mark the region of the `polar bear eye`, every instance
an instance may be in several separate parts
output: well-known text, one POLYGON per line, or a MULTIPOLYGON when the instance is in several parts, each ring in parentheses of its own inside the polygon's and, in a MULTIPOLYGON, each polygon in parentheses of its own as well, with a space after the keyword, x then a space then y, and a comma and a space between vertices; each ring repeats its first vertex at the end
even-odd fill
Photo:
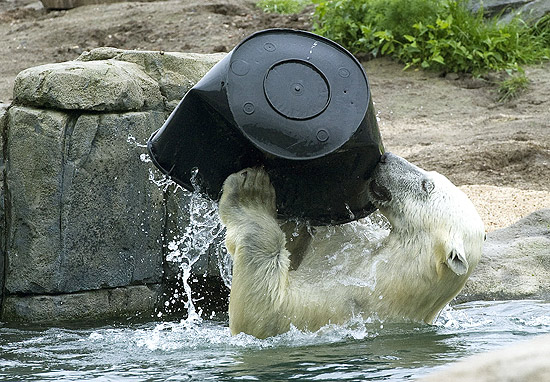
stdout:
POLYGON ((424 178, 421 183, 422 189, 428 194, 430 194, 433 190, 435 187, 434 183, 430 179, 424 178))

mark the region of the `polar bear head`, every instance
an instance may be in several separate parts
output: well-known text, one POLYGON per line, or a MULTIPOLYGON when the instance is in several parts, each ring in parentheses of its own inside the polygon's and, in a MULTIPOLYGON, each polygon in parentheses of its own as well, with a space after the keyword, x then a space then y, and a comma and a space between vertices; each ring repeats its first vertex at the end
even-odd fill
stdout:
POLYGON ((475 208, 466 195, 442 175, 436 172, 428 172, 391 153, 385 153, 376 168, 369 185, 369 194, 375 205, 392 225, 392 234, 399 237, 398 242, 405 246, 410 245, 410 250, 430 254, 437 267, 439 277, 447 268, 459 276, 468 276, 479 261, 485 235, 484 226, 475 208))

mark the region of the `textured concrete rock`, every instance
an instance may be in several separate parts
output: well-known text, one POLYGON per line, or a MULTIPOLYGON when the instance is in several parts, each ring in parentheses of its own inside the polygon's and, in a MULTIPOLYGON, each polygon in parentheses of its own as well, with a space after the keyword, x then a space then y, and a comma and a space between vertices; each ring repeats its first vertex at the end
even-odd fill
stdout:
POLYGON ((98 111, 124 111, 150 109, 163 110, 163 101, 158 84, 141 70, 138 65, 127 62, 112 60, 87 62, 75 61, 44 65, 30 68, 19 73, 15 80, 14 91, 15 103, 65 110, 98 111))
POLYGON ((532 339, 491 352, 475 355, 453 364, 441 371, 418 380, 418 382, 503 382, 535 382, 550 381, 550 335, 543 335, 532 339))
POLYGON ((77 59, 81 61, 112 60, 123 61, 139 65, 145 73, 158 82, 162 94, 166 101, 169 110, 173 109, 189 89, 197 82, 219 61, 226 55, 224 53, 208 54, 183 53, 171 52, 140 51, 124 50, 114 48, 102 47, 84 53, 77 59))
POLYGON ((475 12, 479 11, 480 8, 483 8, 483 11, 486 16, 494 16, 507 10, 509 11, 514 9, 518 9, 534 0, 471 0, 469 5, 471 9, 475 12))
POLYGON ((62 260, 60 244, 60 216, 58 212, 61 206, 61 195, 63 152, 63 135, 70 118, 65 113, 16 107, 12 107, 9 112, 10 126, 7 134, 9 163, 6 169, 8 201, 6 207, 8 214, 7 251, 7 265, 5 287, 8 292, 23 292, 28 293, 58 290, 60 286, 50 287, 61 282, 58 271, 62 260))
POLYGON ((66 321, 84 320, 88 321, 132 317, 138 316, 152 317, 159 292, 159 285, 146 286, 142 285, 100 290, 72 294, 29 296, 10 296, 5 299, 3 315, 3 320, 13 322, 54 323, 66 321))
POLYGON ((153 129, 163 123, 163 114, 155 111, 119 114, 82 115, 76 122, 73 130, 67 132, 67 160, 64 168, 62 209, 61 214, 62 248, 67 257, 64 291, 69 291, 128 285, 139 283, 157 283, 161 281, 162 259, 162 239, 164 220, 162 191, 149 181, 149 167, 140 160, 144 150, 137 144, 146 142, 153 129))
POLYGON ((471 0, 469 4, 471 10, 476 12, 482 7, 485 16, 490 17, 499 16, 502 22, 508 22, 518 15, 523 20, 529 23, 534 23, 550 12, 550 2, 547 0, 471 0))
POLYGON ((527 298, 546 299, 550 298, 550 209, 544 209, 535 212, 511 226, 488 234, 484 247, 482 259, 466 284, 464 289, 457 298, 459 302, 479 300, 523 299, 527 298))
MULTIPOLYGON (((521 19, 530 23, 534 23, 539 20, 546 15, 550 13, 550 2, 547 0, 536 0, 530 2, 526 4, 522 7, 515 13, 518 14, 521 19)), ((505 22, 512 19, 514 17, 514 12, 510 12, 509 14, 504 16, 502 19, 505 22)))
MULTIPOLYGON (((180 241, 183 234, 196 240, 203 234, 210 235, 211 227, 202 232, 190 230, 189 194, 159 185, 159 173, 148 160, 145 144, 152 132, 160 128, 169 111, 183 96, 223 55, 212 55, 127 51, 109 48, 100 48, 82 55, 78 61, 41 66, 23 71, 16 79, 14 104, 5 115, 6 124, 0 148, 7 148, 4 157, 9 158, 5 171, 6 199, 5 255, 0 258, 0 285, 4 282, 3 320, 41 321, 46 320, 65 320, 109 316, 118 307, 110 301, 120 301, 139 310, 150 310, 150 306, 136 303, 142 298, 149 299, 146 285, 160 285, 160 289, 181 288, 182 258, 168 265, 174 258, 174 242, 183 253, 188 244, 180 241), (129 297, 115 297, 135 287, 129 297)), ((192 270, 193 276, 204 275, 205 285, 216 279, 218 269, 213 247, 192 244, 187 257, 198 256, 192 270)), ((155 289, 154 301, 165 303, 160 292, 155 289)), ((198 221, 205 217, 205 211, 198 209, 198 221)), ((208 298, 214 302, 217 296, 208 298)))
POLYGON ((151 131, 162 124, 163 112, 144 112, 71 116, 63 113, 23 107, 12 107, 9 112, 7 186, 9 197, 6 290, 9 294, 63 293, 144 283, 160 283, 162 275, 162 241, 164 214, 161 190, 149 181, 149 167, 139 160, 144 150, 135 142, 145 142, 151 131))
MULTIPOLYGON (((5 230, 4 207, 4 168, 3 141, 3 134, 0 134, 0 309, 2 305, 4 289, 3 287, 4 283, 4 260, 5 256, 4 252, 5 234, 5 230)), ((4 131, 7 123, 7 119, 6 117, 8 105, 0 103, 0 131, 4 131)))

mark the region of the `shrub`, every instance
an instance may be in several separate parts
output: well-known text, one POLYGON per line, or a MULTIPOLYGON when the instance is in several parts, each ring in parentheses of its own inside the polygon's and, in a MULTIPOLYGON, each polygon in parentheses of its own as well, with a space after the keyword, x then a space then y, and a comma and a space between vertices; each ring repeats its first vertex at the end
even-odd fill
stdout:
POLYGON ((365 53, 372 56, 386 55, 397 59, 405 64, 405 68, 413 66, 447 72, 466 72, 478 75, 491 70, 517 70, 522 65, 550 59, 550 16, 544 18, 531 27, 516 18, 507 24, 499 23, 497 19, 485 20, 481 9, 476 13, 472 13, 468 10, 464 1, 452 0, 317 0, 315 31, 342 44, 354 53, 365 53))

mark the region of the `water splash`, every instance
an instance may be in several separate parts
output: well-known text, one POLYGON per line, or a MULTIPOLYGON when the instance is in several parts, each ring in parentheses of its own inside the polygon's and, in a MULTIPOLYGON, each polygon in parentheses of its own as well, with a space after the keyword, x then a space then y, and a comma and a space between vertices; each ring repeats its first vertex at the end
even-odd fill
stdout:
POLYGON ((349 217, 351 220, 355 220, 355 215, 348 204, 346 203, 345 202, 345 207, 348 213, 349 217))
MULTIPOLYGON (((191 327, 201 322, 202 310, 196 308, 192 292, 190 279, 195 271, 194 267, 201 258, 208 254, 210 246, 216 241, 223 248, 222 240, 215 240, 224 235, 218 216, 217 203, 202 196, 199 169, 193 169, 190 180, 195 192, 187 191, 173 181, 170 177, 163 174, 153 166, 149 166, 149 181, 158 187, 166 195, 172 195, 180 211, 175 212, 178 219, 176 230, 183 229, 181 233, 169 233, 174 235, 166 245, 168 252, 165 256, 165 261, 172 264, 172 269, 177 268, 176 276, 178 287, 173 290, 164 303, 163 311, 157 311, 157 318, 161 318, 165 312, 170 313, 176 311, 172 307, 183 305, 184 311, 188 314, 183 324, 191 327), (183 201, 182 206, 178 205, 183 201)), ((147 144, 139 142, 135 136, 129 134, 126 139, 127 143, 143 151, 139 156, 140 161, 144 163, 152 163, 152 159, 146 151, 147 144)), ((227 274, 226 269, 230 268, 230 262, 222 249, 218 249, 221 266, 219 271, 222 275, 227 274)), ((208 270, 204 269, 203 274, 208 270)))
MULTIPOLYGON (((355 317, 340 325, 328 324, 315 331, 300 330, 291 325, 290 331, 264 339, 259 339, 253 336, 243 333, 232 336, 228 327, 215 322, 202 321, 200 325, 190 325, 189 321, 156 323, 153 327, 135 330, 132 334, 132 340, 139 348, 145 348, 151 351, 170 351, 186 349, 204 349, 224 347, 230 349, 264 349, 286 347, 296 347, 340 343, 350 340, 363 340, 376 337, 381 326, 379 321, 371 319, 364 319, 360 317, 355 317)), ((97 329, 88 339, 105 341, 105 339, 116 337, 117 331, 112 329, 107 331, 97 329)))
POLYGON ((151 158, 148 154, 144 153, 142 153, 141 155, 140 153, 140 158, 141 162, 145 163, 149 163, 152 162, 151 158))
POLYGON ((550 328, 535 318, 550 317, 550 305, 547 301, 518 301, 470 303, 454 306, 450 312, 459 323, 484 321, 484 325, 473 330, 463 326, 451 330, 439 325, 381 323, 376 320, 355 319, 341 325, 328 325, 315 332, 301 331, 293 328, 287 333, 261 340, 245 334, 232 336, 224 322, 204 320, 201 325, 190 328, 179 322, 152 322, 124 325, 117 324, 100 327, 46 328, 24 326, 0 325, 0 380, 33 380, 63 382, 92 380, 96 381, 225 380, 323 380, 402 381, 417 380, 443 364, 474 354, 526 339, 534 335, 547 333, 550 328), (485 320, 488 316, 495 320, 491 324, 485 320), (502 313, 509 315, 502 319, 502 313))
POLYGON ((129 134, 126 141, 130 144, 140 148, 147 148, 147 144, 145 143, 139 143, 137 139, 137 138, 130 134, 129 134))
POLYGON ((479 319, 479 317, 474 318, 467 312, 456 309, 449 305, 446 305, 442 310, 434 323, 435 326, 453 330, 461 329, 465 329, 486 328, 495 322, 491 318, 479 319))
POLYGON ((542 315, 544 316, 539 316, 531 317, 527 319, 523 319, 519 318, 517 319, 519 324, 530 327, 537 327, 550 329, 550 315, 542 315))
POLYGON ((221 241, 216 248, 216 255, 218 268, 220 276, 225 286, 229 289, 231 288, 232 278, 232 260, 230 255, 227 250, 223 241, 221 241))
POLYGON ((168 188, 173 185, 177 191, 179 189, 183 189, 167 176, 152 168, 149 168, 149 181, 156 185, 160 190, 161 188, 163 192, 167 192, 168 188))
MULTIPOLYGON (((176 265, 178 269, 178 278, 183 290, 175 290, 174 294, 165 304, 168 311, 170 305, 183 301, 187 317, 182 323, 191 328, 202 321, 202 310, 196 308, 190 283, 190 279, 195 270, 195 266, 203 256, 207 255, 212 245, 218 243, 216 251, 221 275, 227 277, 229 265, 228 255, 224 249, 222 239, 225 232, 218 217, 218 208, 216 203, 202 195, 198 169, 192 169, 191 184, 196 191, 192 192, 177 188, 174 192, 182 192, 189 201, 188 206, 189 216, 181 234, 175 236, 167 245, 168 253, 166 257, 166 261, 176 265)), ((206 274, 209 269, 201 269, 206 274)))

